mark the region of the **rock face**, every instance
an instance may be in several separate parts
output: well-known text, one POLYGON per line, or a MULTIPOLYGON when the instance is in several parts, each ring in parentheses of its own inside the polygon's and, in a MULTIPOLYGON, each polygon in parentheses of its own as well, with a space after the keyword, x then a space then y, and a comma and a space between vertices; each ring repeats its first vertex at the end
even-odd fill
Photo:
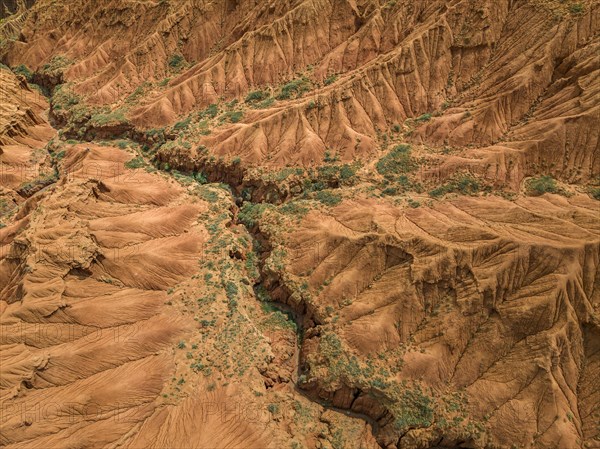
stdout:
POLYGON ((362 449, 491 448, 564 449, 600 447, 600 64, 599 3, 592 0, 394 0, 219 0, 70 2, 65 0, 16 1, 0 24, 0 313, 0 444, 7 447, 350 448, 362 449))

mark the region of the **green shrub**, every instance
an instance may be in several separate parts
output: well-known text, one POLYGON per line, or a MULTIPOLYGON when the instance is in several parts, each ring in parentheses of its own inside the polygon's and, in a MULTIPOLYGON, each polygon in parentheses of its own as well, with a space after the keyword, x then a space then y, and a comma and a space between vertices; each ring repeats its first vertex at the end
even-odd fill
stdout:
POLYGON ((411 172, 416 169, 417 164, 411 156, 411 149, 409 145, 401 144, 394 147, 390 153, 380 159, 376 164, 376 170, 388 180, 394 180, 400 175, 404 175, 411 172))
POLYGON ((425 113, 415 119, 416 122, 426 122, 430 120, 432 116, 430 113, 425 113))
POLYGON ((560 190, 555 181, 551 176, 546 175, 536 178, 532 178, 527 181, 526 186, 529 194, 536 196, 541 195, 545 193, 560 193, 560 190))
POLYGON ((245 100, 246 103, 253 103, 267 99, 269 96, 269 92, 258 90, 247 93, 245 100))
POLYGON ((218 105, 213 103, 208 106, 205 110, 199 113, 200 118, 206 118, 211 119, 216 117, 218 113, 218 105))
POLYGON ((141 168, 145 166, 145 162, 143 158, 140 156, 138 156, 125 163, 125 167, 129 169, 136 169, 141 168))
POLYGON ((278 100, 284 100, 289 99, 293 97, 298 97, 311 89, 311 84, 308 78, 302 77, 291 81, 283 85, 279 94, 277 97, 278 100))
POLYGON ((205 184, 208 182, 206 176, 201 172, 196 172, 198 173, 194 173, 193 176, 196 181, 201 184, 205 184))
POLYGON ((585 9, 582 3, 574 3, 570 5, 569 6, 569 12, 574 15, 579 15, 584 13, 585 11, 585 9))
POLYGON ((254 227, 265 211, 273 206, 267 203, 256 203, 245 202, 239 212, 238 217, 239 221, 248 227, 254 227))
POLYGON ((437 198, 449 193, 460 193, 464 195, 472 195, 478 193, 480 189, 480 186, 477 180, 469 175, 465 175, 460 177, 434 189, 429 192, 430 196, 437 198))
POLYGON ((55 55, 50 62, 43 65, 41 70, 46 73, 51 73, 55 72, 60 71, 72 63, 70 59, 62 55, 55 55))
POLYGON ((333 156, 332 156, 330 151, 325 151, 324 156, 324 162, 328 162, 328 163, 332 162, 336 162, 339 160, 339 156, 336 154, 333 156))
POLYGON ((327 86, 334 83, 338 78, 339 77, 335 74, 333 74, 324 79, 324 85, 327 86))
POLYGON ((401 392, 397 406, 394 415, 395 419, 394 424, 395 428, 402 431, 412 428, 427 427, 431 426, 434 419, 433 400, 424 394, 420 388, 411 389, 405 388, 401 392))
POLYGON ((120 110, 116 110, 114 111, 97 113, 93 115, 90 120, 90 125, 99 127, 111 124, 128 123, 128 121, 124 114, 124 111, 120 110))
POLYGON ((78 95, 72 92, 67 86, 63 85, 58 85, 54 90, 51 102, 52 102, 52 108, 55 110, 65 110, 71 107, 80 103, 80 99, 78 95))
POLYGON ((308 208, 301 205, 296 202, 288 202, 281 206, 279 210, 283 213, 288 215, 292 215, 300 218, 304 216, 309 212, 308 208))
POLYGON ((183 55, 176 53, 178 54, 173 54, 169 59, 168 63, 171 68, 178 68, 182 66, 185 62, 185 59, 183 55))
POLYGON ((597 188, 592 188, 590 191, 591 196, 595 199, 598 200, 600 200, 600 187, 595 187, 597 188))
POLYGON ((13 69, 14 73, 25 77, 27 81, 31 81, 31 80, 33 73, 26 65, 22 64, 13 69))
POLYGON ((221 116, 221 120, 224 121, 228 121, 231 123, 237 123, 241 120, 243 116, 243 112, 241 111, 227 111, 221 116))
POLYGON ((342 200, 341 196, 328 191, 322 190, 324 191, 318 191, 316 195, 316 199, 322 203, 328 206, 334 206, 339 204, 342 200))
POLYGON ((227 281, 225 285, 225 288, 227 297, 230 301, 236 298, 238 294, 238 288, 235 283, 231 282, 232 281, 227 281))
POLYGON ((254 106, 255 109, 264 109, 270 107, 275 101, 276 100, 272 97, 269 97, 254 106))
POLYGON ((191 117, 187 117, 187 118, 183 120, 176 123, 175 124, 173 127, 174 130, 178 130, 179 131, 187 129, 189 126, 191 121, 191 117))
POLYGON ((347 164, 345 164, 340 167, 340 179, 343 180, 347 180, 351 179, 355 176, 356 172, 356 168, 354 166, 347 164))

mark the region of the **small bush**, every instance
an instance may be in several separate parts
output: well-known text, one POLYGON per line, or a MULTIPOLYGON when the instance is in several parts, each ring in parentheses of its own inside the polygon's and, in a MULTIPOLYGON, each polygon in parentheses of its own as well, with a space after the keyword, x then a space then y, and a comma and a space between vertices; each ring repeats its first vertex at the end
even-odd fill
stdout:
POLYGON ((46 73, 52 73, 60 71, 72 63, 72 61, 66 57, 62 55, 57 55, 52 58, 50 62, 43 65, 41 70, 46 73))
POLYGON ((179 131, 187 129, 189 126, 191 121, 191 117, 187 117, 187 118, 183 120, 176 123, 175 124, 173 127, 174 130, 178 130, 179 131))
POLYGON ((583 4, 579 3, 574 3, 570 5, 569 6, 569 12, 574 15, 579 15, 584 13, 585 11, 583 4))
POLYGON ((226 111, 221 118, 222 121, 228 121, 231 123, 237 123, 241 120, 243 116, 243 112, 241 111, 226 111))
POLYGON ((117 110, 109 112, 103 112, 92 115, 90 121, 90 125, 95 126, 103 126, 111 124, 128 123, 128 121, 124 114, 123 110, 117 110))
POLYGON ((340 195, 327 191, 319 191, 316 195, 316 199, 322 203, 328 206, 333 206, 337 205, 342 201, 342 197, 340 195))
POLYGON ((236 298, 238 293, 238 289, 235 283, 228 281, 225 286, 226 293, 227 297, 230 301, 235 299, 236 298))
POLYGON ((140 156, 138 156, 133 159, 130 160, 125 163, 125 167, 129 169, 136 169, 141 168, 145 166, 145 162, 143 158, 140 156))
POLYGON ((338 78, 339 77, 335 74, 333 74, 324 79, 324 85, 327 86, 333 84, 338 78))
POLYGON ((479 192, 480 188, 478 181, 469 175, 466 175, 449 182, 430 191, 429 195, 433 197, 438 198, 450 193, 460 193, 464 195, 472 195, 479 192))
POLYGON ((238 217, 239 221, 245 225, 250 228, 255 226, 262 215, 266 210, 272 207, 270 204, 264 203, 257 203, 257 204, 245 202, 239 212, 238 217))
POLYGON ((218 105, 213 103, 208 106, 205 110, 199 113, 200 118, 206 118, 211 119, 216 117, 218 113, 218 105))
POLYGON ((245 99, 246 104, 247 103, 253 103, 261 101, 266 99, 269 97, 269 93, 265 91, 257 90, 248 93, 245 99))
POLYGON ((431 120, 432 115, 429 113, 425 113, 415 119, 415 121, 419 123, 422 122, 427 122, 427 121, 431 120))
POLYGON ((270 107, 275 101, 276 100, 272 97, 270 97, 266 99, 255 105, 254 106, 255 109, 264 109, 270 107))
POLYGON ((208 182, 206 177, 202 172, 198 172, 194 174, 193 175, 194 179, 199 183, 201 184, 205 184, 208 182))
POLYGON ((80 103, 80 98, 67 87, 63 85, 59 85, 54 89, 54 93, 51 101, 53 110, 65 110, 71 107, 80 103))
POLYGON ((31 80, 33 73, 26 65, 22 64, 14 68, 13 72, 16 74, 21 75, 25 77, 27 81, 31 81, 31 80))
POLYGON ((591 196, 595 199, 600 201, 600 187, 595 187, 597 188, 592 188, 590 191, 591 196))
POLYGON ((542 195, 545 193, 560 193, 560 190, 555 181, 551 176, 544 175, 538 178, 532 178, 526 182, 526 186, 529 193, 530 194, 535 196, 542 195))
POLYGON ((404 175, 411 172, 416 169, 417 164, 411 156, 411 149, 409 145, 397 145, 392 151, 382 158, 376 163, 376 170, 387 179, 392 180, 396 179, 398 175, 404 175))
POLYGON ((279 94, 277 97, 278 100, 285 100, 289 99, 293 97, 300 97, 304 93, 310 90, 311 86, 310 82, 307 77, 303 77, 298 79, 293 80, 283 85, 279 94))
POLYGON ((182 66, 185 62, 185 58, 180 54, 173 54, 169 59, 168 63, 171 68, 178 68, 182 66))

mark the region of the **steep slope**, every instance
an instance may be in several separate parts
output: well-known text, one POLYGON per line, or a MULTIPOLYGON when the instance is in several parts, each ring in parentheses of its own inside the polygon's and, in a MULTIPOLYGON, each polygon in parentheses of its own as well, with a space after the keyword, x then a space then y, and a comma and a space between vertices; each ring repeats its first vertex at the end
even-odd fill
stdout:
POLYGON ((591 156, 598 150, 597 129, 586 125, 598 119, 598 107, 591 99, 598 95, 598 6, 596 2, 531 1, 527 2, 494 1, 420 2, 360 2, 313 0, 288 4, 242 2, 114 2, 110 6, 98 4, 71 6, 61 2, 35 5, 21 31, 22 39, 6 46, 5 59, 12 65, 23 63, 43 72, 60 59, 65 80, 90 105, 105 104, 120 118, 142 128, 172 124, 188 115, 196 123, 194 111, 216 103, 223 114, 210 136, 192 135, 192 142, 204 144, 214 157, 240 157, 244 162, 279 167, 290 163, 303 165, 320 164, 326 151, 335 152, 342 161, 371 158, 377 151, 383 135, 395 127, 411 140, 435 147, 473 145, 484 147, 464 156, 461 167, 493 165, 484 175, 517 186, 522 179, 541 167, 568 182, 588 182, 600 174, 598 159, 591 156), (241 122, 228 125, 228 100, 243 100, 248 92, 260 89, 271 99, 257 110, 242 103, 232 108, 241 122), (583 132, 572 141, 563 137, 575 128, 583 132))
POLYGON ((406 210, 381 201, 357 199, 327 210, 309 212, 299 225, 290 225, 288 216, 272 210, 263 214, 260 227, 275 244, 264 264, 274 296, 302 313, 307 325, 301 363, 304 370, 303 387, 339 406, 367 414, 380 424, 378 440, 382 447, 427 447, 431 444, 452 445, 470 441, 478 447, 584 447, 597 441, 598 397, 578 396, 579 391, 597 391, 599 381, 583 374, 597 369, 597 359, 587 347, 597 344, 600 297, 600 225, 597 202, 581 196, 569 200, 549 195, 513 203, 498 199, 459 199, 424 209, 406 210))

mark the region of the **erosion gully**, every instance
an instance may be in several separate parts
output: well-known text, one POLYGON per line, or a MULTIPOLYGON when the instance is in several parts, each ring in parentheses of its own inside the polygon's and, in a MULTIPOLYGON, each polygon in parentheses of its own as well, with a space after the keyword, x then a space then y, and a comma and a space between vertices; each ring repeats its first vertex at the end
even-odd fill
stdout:
MULTIPOLYGON (((303 192, 300 188, 294 194, 279 191, 280 183, 257 180, 253 180, 249 182, 244 181, 244 171, 238 166, 228 165, 221 161, 210 161, 206 160, 201 168, 195 171, 203 171, 209 183, 221 183, 229 187, 238 210, 246 203, 268 203, 276 205, 281 205, 297 197, 303 192)), ((300 334, 295 340, 294 357, 295 374, 292 378, 294 390, 309 400, 317 403, 324 408, 364 421, 370 425, 374 434, 377 435, 380 425, 376 420, 365 414, 337 407, 320 398, 316 392, 304 389, 298 381, 302 370, 302 350, 303 336, 306 329, 305 312, 292 307, 284 302, 272 300, 272 304, 292 317, 295 322, 300 334)), ((269 238, 261 232, 259 226, 250 227, 238 220, 236 215, 236 224, 244 227, 255 242, 260 240, 262 251, 258 254, 260 278, 254 286, 255 290, 263 288, 270 294, 272 289, 265 288, 265 281, 264 262, 269 255, 271 248, 269 238)), ((136 131, 130 128, 112 129, 112 133, 103 133, 95 135, 110 140, 128 139, 140 145, 152 143, 147 141, 144 133, 136 131)), ((29 197, 60 181, 60 173, 56 166, 57 162, 53 160, 56 176, 51 180, 30 191, 18 192, 25 197, 29 197)), ((66 124, 61 121, 54 119, 50 110, 50 125, 58 131, 66 124)), ((160 169, 160 163, 165 161, 155 156, 151 158, 144 155, 145 160, 160 169)), ((172 169, 176 169, 182 174, 190 174, 186 167, 179 167, 170 162, 172 169)), ((50 86, 44 86, 45 91, 52 91, 53 83, 46 83, 50 86)), ((80 141, 76 136, 67 135, 62 136, 80 141)), ((83 140, 92 142, 91 138, 83 140)))

